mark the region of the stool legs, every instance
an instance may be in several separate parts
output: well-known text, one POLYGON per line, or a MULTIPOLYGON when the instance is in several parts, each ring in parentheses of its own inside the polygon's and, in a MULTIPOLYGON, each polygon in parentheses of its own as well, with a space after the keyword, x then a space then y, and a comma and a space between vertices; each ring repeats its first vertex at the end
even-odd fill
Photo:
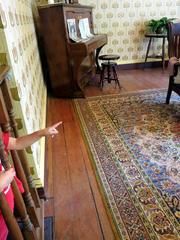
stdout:
POLYGON ((113 73, 115 82, 116 83, 118 84, 119 88, 121 88, 118 77, 116 71, 115 66, 112 66, 113 73))
POLYGON ((100 80, 99 84, 103 89, 104 81, 105 75, 104 77, 105 73, 105 66, 102 65, 101 71, 100 74, 100 80))
POLYGON ((113 63, 113 64, 109 62, 106 64, 102 64, 102 66, 100 76, 100 80, 99 84, 101 88, 102 87, 103 89, 104 81, 106 78, 109 84, 110 83, 111 83, 112 80, 114 80, 116 85, 117 83, 118 85, 118 87, 121 88, 118 78, 116 71, 116 67, 115 69, 116 63, 113 63), (105 77, 105 70, 106 72, 107 75, 105 77))
POLYGON ((108 83, 111 83, 111 69, 110 62, 108 60, 107 71, 107 77, 108 83))

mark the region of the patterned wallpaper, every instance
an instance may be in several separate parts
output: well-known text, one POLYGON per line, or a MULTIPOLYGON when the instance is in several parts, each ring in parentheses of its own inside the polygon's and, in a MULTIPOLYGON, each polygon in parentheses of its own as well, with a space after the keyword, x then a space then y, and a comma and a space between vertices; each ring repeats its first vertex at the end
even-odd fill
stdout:
MULTIPOLYGON (((157 19, 166 16, 172 18, 178 18, 180 11, 180 0, 124 0, 78 0, 81 4, 94 6, 94 17, 95 33, 104 33, 108 34, 108 45, 104 49, 104 53, 117 53, 121 55, 120 63, 124 63, 143 62, 145 57, 148 41, 144 36, 146 29, 146 24, 148 20, 153 19, 157 19)), ((162 45, 161 41, 154 41, 151 51, 159 53, 162 45)))
MULTIPOLYGON (((18 118, 23 118, 24 126, 23 133, 27 132, 30 133, 45 126, 46 108, 46 88, 44 84, 39 55, 32 12, 32 8, 36 7, 34 1, 30 0, 0 0, 1 27, 2 26, 0 37, 1 41, 0 52, 0 59, 2 64, 6 60, 11 67, 11 79, 10 83, 13 90, 14 103, 16 114, 18 118), (6 55, 6 59, 2 58, 6 55)), ((27 154, 30 161, 31 169, 34 173, 34 178, 37 179, 41 178, 41 182, 36 182, 41 184, 43 182, 44 166, 44 139, 32 145, 32 154, 27 154)))

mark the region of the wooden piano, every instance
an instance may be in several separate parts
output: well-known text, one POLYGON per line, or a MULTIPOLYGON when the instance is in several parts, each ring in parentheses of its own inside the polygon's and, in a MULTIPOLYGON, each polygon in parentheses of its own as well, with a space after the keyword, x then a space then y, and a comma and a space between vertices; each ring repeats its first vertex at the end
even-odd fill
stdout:
POLYGON ((94 34, 93 28, 92 7, 78 4, 65 4, 60 3, 56 4, 44 5, 38 8, 40 19, 40 26, 42 37, 42 43, 46 58, 51 93, 57 97, 84 97, 83 88, 87 83, 96 73, 99 68, 98 60, 98 56, 101 49, 107 42, 107 35, 95 35, 87 40, 79 42, 72 41, 69 37, 67 19, 75 19, 75 23, 77 31, 77 35, 80 36, 79 25, 79 20, 81 19, 88 18, 91 33, 94 34))

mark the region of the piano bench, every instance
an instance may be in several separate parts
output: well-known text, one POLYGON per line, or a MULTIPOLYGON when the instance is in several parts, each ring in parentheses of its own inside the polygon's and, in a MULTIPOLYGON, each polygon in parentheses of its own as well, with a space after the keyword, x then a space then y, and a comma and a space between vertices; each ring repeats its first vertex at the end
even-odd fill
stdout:
POLYGON ((116 68, 117 64, 116 62, 113 62, 113 60, 117 60, 121 57, 118 55, 101 55, 100 57, 99 55, 99 60, 102 60, 106 62, 102 62, 101 65, 100 81, 99 83, 102 88, 104 84, 105 79, 106 81, 107 79, 108 83, 111 83, 112 79, 116 83, 118 84, 119 88, 121 88, 118 78, 118 76, 116 72, 116 68))

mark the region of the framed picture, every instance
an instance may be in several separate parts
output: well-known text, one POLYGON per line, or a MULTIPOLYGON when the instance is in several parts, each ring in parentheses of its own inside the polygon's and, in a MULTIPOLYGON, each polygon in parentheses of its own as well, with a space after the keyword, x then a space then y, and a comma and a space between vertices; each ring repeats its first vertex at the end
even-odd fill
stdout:
POLYGON ((68 28, 69 36, 70 39, 76 42, 79 42, 80 40, 78 36, 77 36, 76 21, 75 19, 67 19, 67 24, 68 28))
POLYGON ((87 39, 93 37, 93 34, 91 34, 90 29, 89 22, 88 18, 83 18, 79 20, 79 26, 80 34, 82 39, 87 39))

